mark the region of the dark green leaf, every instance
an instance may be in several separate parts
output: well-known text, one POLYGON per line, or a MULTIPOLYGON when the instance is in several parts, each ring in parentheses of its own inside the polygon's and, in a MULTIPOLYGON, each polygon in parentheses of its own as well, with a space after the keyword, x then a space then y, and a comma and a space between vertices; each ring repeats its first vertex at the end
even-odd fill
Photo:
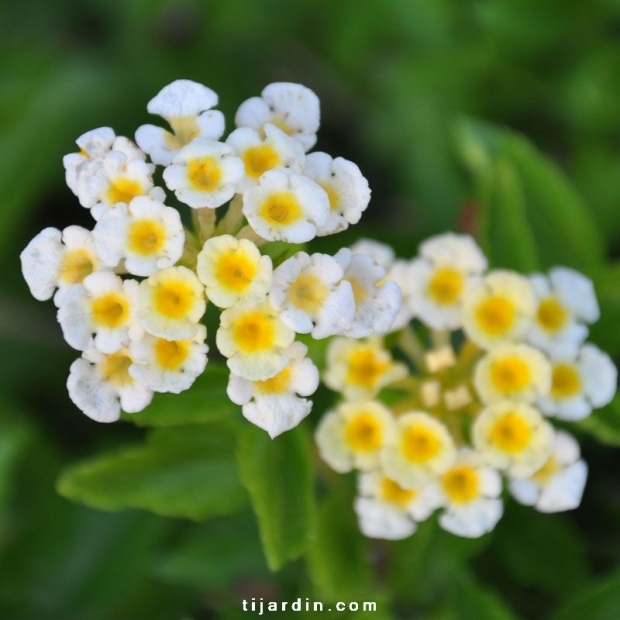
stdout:
POLYGON ((125 448, 115 453, 102 455, 68 468, 59 478, 57 488, 64 497, 101 509, 114 510, 126 507, 146 509, 160 515, 184 517, 199 520, 210 516, 235 512, 244 501, 244 493, 238 479, 234 458, 233 435, 229 430, 213 425, 159 429, 152 432, 146 444, 125 448))
POLYGON ((283 434, 273 440, 262 430, 249 425, 240 437, 238 448, 238 460, 242 481, 249 493, 252 505, 257 516, 264 550, 269 567, 275 571, 287 562, 300 556, 306 549, 312 534, 315 517, 313 474, 310 450, 310 440, 299 427, 283 434))
POLYGON ((590 327, 590 339, 601 347, 607 352, 613 356, 620 354, 620 316, 620 264, 614 264, 592 275, 593 280, 601 311, 600 319, 590 327))
POLYGON ((581 430, 593 436, 599 441, 606 444, 614 446, 620 446, 620 395, 616 395, 610 404, 603 408, 595 411, 587 418, 577 423, 577 427, 581 430))
POLYGON ((512 612, 497 594, 475 583, 471 576, 464 573, 455 580, 451 600, 450 610, 454 620, 469 618, 477 620, 515 620, 516 616, 512 612))

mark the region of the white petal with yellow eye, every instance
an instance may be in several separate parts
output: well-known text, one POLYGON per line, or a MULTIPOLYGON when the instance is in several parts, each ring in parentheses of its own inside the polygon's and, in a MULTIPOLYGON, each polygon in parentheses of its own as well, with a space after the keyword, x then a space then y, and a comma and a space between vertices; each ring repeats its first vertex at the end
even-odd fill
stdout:
POLYGON ((411 536, 417 530, 417 525, 407 514, 388 504, 366 497, 356 497, 354 507, 361 532, 367 537, 372 538, 391 540, 400 540, 411 536))

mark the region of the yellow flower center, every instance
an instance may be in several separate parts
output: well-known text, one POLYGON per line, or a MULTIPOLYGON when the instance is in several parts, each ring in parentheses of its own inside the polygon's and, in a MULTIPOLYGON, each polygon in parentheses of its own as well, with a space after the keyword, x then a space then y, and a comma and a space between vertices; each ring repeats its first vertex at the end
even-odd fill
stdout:
POLYGON ((223 175, 221 166, 218 160, 214 157, 192 158, 187 164, 187 175, 194 189, 201 191, 215 191, 220 185, 223 175))
POLYGON ((165 240, 165 230, 163 226, 155 220, 136 220, 130 225, 128 235, 128 247, 131 252, 144 256, 149 256, 161 250, 165 240))
POLYGON ((374 389, 389 366, 389 362, 383 361, 379 359, 374 350, 367 348, 362 348, 353 352, 349 360, 347 377, 346 382, 372 389, 374 389))
POLYGON ((245 167, 246 174, 252 178, 257 179, 265 172, 281 165, 281 158, 275 149, 269 145, 260 145, 246 149, 242 157, 245 167))
POLYGON ((274 345, 275 335, 275 327, 271 318, 259 311, 251 311, 238 319, 234 324, 232 331, 232 337, 240 351, 244 353, 254 353, 271 349, 274 345))
POLYGON ((401 446, 402 452, 406 459, 417 464, 423 464, 427 462, 435 456, 441 451, 442 444, 434 429, 429 428, 422 424, 416 424, 405 428, 402 435, 401 446))
POLYGON ((172 150, 177 150, 188 144, 198 136, 200 132, 195 116, 186 116, 184 117, 174 117, 170 118, 169 122, 174 134, 167 132, 164 133, 164 138, 167 146, 172 150))
POLYGON ((529 443, 532 437, 532 430, 529 423, 519 413, 511 412, 504 415, 496 421, 490 430, 489 437, 492 444, 501 451, 515 454, 521 452, 529 443))
POLYGON ((361 284, 357 278, 351 277, 346 278, 351 285, 354 297, 355 304, 360 305, 367 299, 368 295, 367 289, 361 284))
POLYGON ((490 372, 491 380, 495 388, 501 392, 505 393, 511 393, 520 392, 528 386, 531 380, 531 373, 528 364, 523 360, 517 357, 510 357, 492 362, 490 372))
POLYGON ((275 116, 268 120, 270 124, 272 124, 285 133, 290 136, 294 135, 294 131, 291 127, 286 120, 279 116, 275 116))
POLYGON ((374 451, 380 448, 383 442, 383 427, 381 423, 373 413, 369 412, 360 412, 347 421, 345 432, 345 440, 348 446, 355 452, 365 452, 374 451))
POLYGON ((105 200, 110 204, 124 203, 127 204, 134 198, 143 194, 144 193, 144 189, 140 183, 134 180, 124 177, 120 177, 111 182, 104 196, 105 200))
POLYGON ((102 373, 105 379, 117 387, 122 387, 134 382, 128 371, 133 362, 132 358, 125 351, 120 351, 113 354, 106 356, 101 366, 102 373))
POLYGON ((330 208, 331 212, 338 210, 340 206, 341 202, 341 198, 340 193, 336 187, 333 184, 325 182, 319 183, 319 184, 324 190, 327 194, 329 200, 330 208))
POLYGON ((164 339, 158 338, 155 342, 154 346, 155 360, 158 366, 168 371, 177 371, 190 355, 190 340, 170 341, 164 339))
POLYGON ((450 305, 455 303, 461 295, 463 291, 465 282, 462 273, 456 269, 448 267, 443 267, 435 270, 428 283, 427 291, 430 298, 439 305, 450 305))
POLYGON ((461 504, 470 502, 478 498, 480 493, 480 481, 479 476, 475 468, 469 465, 462 465, 453 468, 444 475, 442 482, 443 489, 451 502, 461 504))
POLYGON ((405 509, 408 504, 414 499, 417 494, 415 490, 402 488, 397 482, 383 476, 380 487, 380 496, 384 501, 395 504, 401 509, 405 509))
POLYGON ((168 318, 176 320, 184 318, 193 306, 195 301, 194 290, 187 283, 176 281, 169 281, 158 285, 155 290, 153 296, 153 304, 156 312, 168 318))
POLYGON ((282 394, 290 391, 290 385, 292 377, 292 371, 291 367, 287 367, 276 375, 268 380, 255 382, 255 386, 258 392, 265 395, 272 394, 282 394))
POLYGON ((552 373, 552 384, 550 393, 553 398, 560 399, 565 399, 573 397, 579 394, 582 390, 582 382, 578 370, 573 365, 567 364, 558 364, 554 366, 552 373))
POLYGON ((115 292, 111 292, 94 299, 91 303, 91 310, 93 322, 96 326, 111 329, 115 329, 123 325, 129 317, 129 305, 127 299, 122 295, 115 292))
POLYGON ((215 276, 220 285, 227 289, 238 293, 242 293, 246 290, 253 280, 258 270, 258 264, 249 257, 246 253, 234 249, 221 255, 218 259, 214 270, 215 276))
POLYGON ((562 329, 566 323, 569 317, 568 313, 564 306, 560 304, 558 300, 552 296, 541 301, 538 308, 536 317, 539 324, 547 331, 553 333, 562 329))
POLYGON ((313 274, 301 274, 291 285, 287 293, 287 299, 297 308, 310 314, 316 315, 320 310, 329 294, 329 289, 318 277, 313 274))
POLYGON ((545 463, 535 474, 531 476, 531 480, 541 486, 546 486, 554 475, 555 476, 562 468, 559 462, 555 456, 551 455, 545 463))
POLYGON ((516 319, 516 309, 512 300, 502 296, 491 296, 484 300, 476 309, 476 317, 479 327, 486 333, 492 336, 500 336, 508 332, 513 325, 516 319))
POLYGON ((63 281, 69 284, 81 283, 85 277, 93 273, 95 266, 95 258, 90 252, 84 249, 75 249, 66 251, 63 257, 59 273, 59 278, 63 281))
POLYGON ((302 219, 304 212, 297 198, 292 192, 284 191, 271 193, 261 204, 259 210, 259 214, 269 225, 287 227, 302 219))

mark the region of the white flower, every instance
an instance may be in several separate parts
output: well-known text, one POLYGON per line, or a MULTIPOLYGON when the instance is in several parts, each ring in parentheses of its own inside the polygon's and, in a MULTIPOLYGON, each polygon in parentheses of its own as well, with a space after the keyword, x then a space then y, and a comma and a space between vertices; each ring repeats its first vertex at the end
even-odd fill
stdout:
POLYGON ((327 193, 330 203, 330 211, 329 218, 321 227, 318 234, 322 236, 336 233, 346 229, 351 224, 356 224, 360 219, 370 200, 371 192, 367 181, 356 164, 341 157, 335 159, 326 153, 314 152, 306 156, 304 174, 322 187, 327 193))
POLYGON ((269 170, 262 175, 255 186, 249 188, 243 195, 243 212, 251 226, 259 236, 272 241, 280 240, 292 243, 303 243, 315 237, 319 228, 324 224, 329 215, 329 199, 325 191, 317 184, 300 174, 283 170, 269 170))
POLYGON ((514 344, 508 343, 497 346, 484 355, 477 364, 474 371, 474 384, 484 403, 491 403, 507 399, 517 400, 532 403, 539 397, 547 393, 551 385, 551 366, 545 355, 538 350, 524 344, 514 344))
POLYGON ((66 341, 73 348, 84 351, 92 345, 103 353, 114 353, 129 344, 130 340, 138 338, 143 334, 135 319, 138 283, 133 280, 123 280, 112 272, 100 271, 86 277, 81 284, 75 284, 67 290, 58 309, 58 319, 66 341))
POLYGON ((272 280, 272 263, 270 257, 261 255, 255 244, 246 239, 237 239, 230 235, 220 235, 206 241, 197 259, 197 275, 206 288, 207 297, 220 308, 227 308, 237 304, 246 306, 258 304, 268 293, 272 280))
POLYGON ((231 147, 226 144, 199 138, 193 141, 178 152, 174 158, 173 163, 164 170, 163 176, 168 188, 172 189, 179 200, 193 208, 217 208, 231 199, 237 190, 237 185, 243 176, 244 172, 243 162, 235 156, 231 147))
POLYGON ((391 540, 397 540, 405 538, 411 535, 416 531, 418 523, 427 519, 434 510, 440 505, 439 496, 432 485, 419 490, 404 488, 378 470, 361 474, 358 479, 359 497, 356 498, 354 506, 362 533, 367 537, 391 540))
POLYGON ((326 385, 332 389, 342 393, 346 399, 365 399, 372 398, 384 387, 407 376, 409 371, 403 363, 394 361, 390 353, 383 345, 382 338, 373 338, 365 340, 354 340, 346 338, 334 338, 328 346, 326 357, 327 363, 323 378, 326 385))
POLYGON ((305 157, 303 149, 299 143, 291 138, 275 126, 269 124, 264 127, 264 135, 262 136, 256 131, 247 127, 238 128, 230 134, 226 141, 233 149, 235 154, 243 161, 245 173, 238 186, 238 192, 242 193, 247 189, 255 184, 262 175, 269 170, 278 169, 287 169, 301 173, 303 169, 305 157))
POLYGON ((107 356, 94 348, 89 348, 71 366, 67 384, 70 398, 81 411, 90 418, 99 422, 113 422, 119 419, 121 409, 129 413, 134 413, 142 410, 150 403, 153 394, 152 390, 132 377, 129 371, 134 361, 130 353, 125 348, 107 356))
POLYGON ((611 401, 616 391, 617 377, 617 370, 610 357, 593 344, 586 344, 580 348, 569 347, 556 349, 551 355, 552 371, 551 387, 548 394, 539 398, 538 405, 543 413, 567 421, 577 421, 589 416, 593 409, 603 407, 611 401))
POLYGON ((481 412, 472 427, 473 445, 491 467, 506 471, 511 476, 517 478, 526 478, 542 466, 552 450, 553 431, 551 426, 536 409, 528 404, 508 401, 501 401, 489 406, 481 412))
POLYGON ((334 257, 324 254, 314 254, 310 256, 304 252, 298 252, 274 270, 272 285, 269 296, 272 306, 281 313, 280 318, 285 324, 298 333, 312 333, 313 337, 318 339, 342 333, 351 323, 356 308, 351 284, 343 279, 343 269, 334 257))
POLYGON ((300 342, 294 342, 284 351, 290 360, 289 364, 273 377, 264 381, 250 381, 234 374, 230 375, 227 391, 229 398, 235 403, 242 406, 242 412, 245 418, 267 432, 273 438, 297 426, 311 411, 312 402, 303 396, 309 396, 315 392, 319 383, 319 373, 312 361, 305 357, 308 348, 300 342))
POLYGON ((382 243, 372 239, 362 238, 349 247, 354 254, 361 254, 369 256, 387 272, 388 272, 396 260, 394 250, 390 245, 382 243))
POLYGON ((252 97, 241 104, 236 113, 235 122, 238 127, 249 127, 259 130, 269 123, 275 125, 300 143, 306 153, 314 146, 320 122, 320 104, 318 98, 313 91, 302 85, 293 83, 271 83, 263 90, 260 97, 252 97))
POLYGON ((337 472, 344 473, 356 468, 366 472, 378 467, 381 450, 392 437, 394 430, 394 421, 391 411, 378 401, 361 401, 356 403, 346 402, 340 403, 335 410, 327 412, 316 429, 315 438, 321 456, 326 463, 337 472))
POLYGON ((459 452, 456 463, 443 474, 437 485, 445 509, 439 517, 439 523, 442 528, 456 535, 473 538, 481 536, 493 529, 503 514, 503 505, 500 496, 502 488, 501 478, 497 471, 485 466, 479 454, 469 449, 463 449, 459 452))
POLYGON ((579 445, 572 436, 563 431, 555 431, 552 453, 542 467, 526 479, 514 479, 510 481, 509 488, 512 495, 522 504, 534 507, 541 512, 549 513, 569 510, 579 507, 587 477, 588 469, 584 460, 580 458, 580 452, 579 445))
POLYGON ((96 252, 91 232, 79 226, 69 226, 62 231, 52 228, 46 228, 33 238, 20 255, 23 275, 33 296, 40 301, 50 299, 57 287, 58 291, 54 297, 56 305, 60 304, 68 288, 83 281, 85 277, 101 268, 100 260, 96 252))
POLYGON ((467 336, 482 348, 489 349, 500 343, 517 341, 523 338, 529 329, 536 310, 536 301, 533 286, 526 278, 514 272, 502 270, 497 270, 488 273, 481 282, 473 285, 467 290, 463 303, 463 327, 467 336))
POLYGON ((578 346, 587 338, 588 328, 584 323, 591 323, 597 321, 600 313, 592 281, 579 273, 566 267, 556 267, 550 270, 548 278, 541 274, 534 274, 530 278, 537 295, 537 309, 531 329, 527 336, 530 342, 546 350, 564 346, 578 346))
POLYGON ((132 274, 142 276, 150 276, 158 270, 174 265, 180 258, 183 252, 185 237, 183 227, 178 211, 148 196, 137 196, 127 205, 119 205, 102 216, 93 230, 93 235, 98 254, 108 267, 116 267, 123 258, 126 271, 132 274))
POLYGON ((206 328, 202 325, 198 325, 198 331, 194 337, 182 340, 168 340, 147 334, 130 345, 130 351, 135 363, 130 367, 129 372, 132 377, 156 392, 166 392, 179 393, 189 388, 197 377, 204 371, 207 361, 208 346, 204 343, 206 336, 206 328))
POLYGON ((155 167, 140 159, 133 159, 129 160, 125 154, 119 151, 111 151, 104 157, 90 161, 84 165, 79 177, 78 197, 81 205, 91 210, 91 215, 97 220, 106 212, 119 203, 128 204, 134 197, 149 194, 153 188, 152 175, 155 167))
POLYGON ((296 334, 280 320, 279 313, 273 309, 268 300, 264 300, 256 306, 244 307, 234 306, 223 311, 220 317, 220 326, 216 335, 216 344, 221 353, 228 358, 227 365, 232 372, 250 381, 264 381, 273 377, 289 365, 290 359, 286 351, 293 341, 296 334))
POLYGON ((389 331, 400 309, 401 303, 401 290, 395 282, 385 280, 385 270, 374 261, 370 256, 354 253, 348 248, 343 248, 334 256, 344 270, 344 280, 350 283, 353 293, 355 304, 355 313, 349 327, 342 334, 350 338, 362 338, 370 336, 376 333, 381 334, 389 331))
POLYGON ((199 330, 198 322, 206 310, 206 302, 204 296, 204 289, 194 272, 184 266, 166 268, 157 272, 141 282, 139 286, 138 297, 139 308, 138 313, 138 320, 144 329, 152 335, 171 340, 189 339, 195 337, 199 330))
POLYGON ((136 142, 151 158, 154 163, 166 166, 170 164, 179 150, 197 138, 203 138, 209 140, 218 140, 224 132, 224 115, 219 111, 210 109, 219 103, 217 94, 207 87, 189 80, 176 80, 162 89, 147 105, 148 113, 163 117, 171 125, 172 133, 154 125, 142 125, 136 132, 136 142))
POLYGON ((397 431, 392 441, 386 445, 381 454, 381 462, 386 475, 402 486, 408 488, 419 488, 430 482, 436 477, 445 473, 453 464, 456 458, 456 449, 452 438, 445 425, 425 412, 417 411, 411 411, 400 416, 397 421, 397 431))
POLYGON ((481 250, 470 236, 448 233, 430 238, 422 243, 419 251, 420 257, 413 260, 408 267, 412 290, 409 298, 411 310, 420 320, 433 329, 455 329, 461 326, 462 318, 462 303, 468 289, 487 268, 487 261, 481 250))

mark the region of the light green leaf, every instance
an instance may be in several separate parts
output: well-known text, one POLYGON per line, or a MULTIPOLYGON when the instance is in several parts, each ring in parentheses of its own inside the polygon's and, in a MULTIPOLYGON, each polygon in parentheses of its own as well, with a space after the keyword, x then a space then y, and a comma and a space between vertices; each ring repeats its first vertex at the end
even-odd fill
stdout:
POLYGON ((245 495, 239 481, 233 456, 233 435, 230 430, 213 425, 154 430, 145 444, 126 448, 117 452, 96 457, 69 468, 62 473, 57 484, 58 491, 67 498, 104 510, 115 510, 127 507, 145 509, 160 515, 183 517, 199 520, 210 516, 234 512, 243 504, 245 495))
POLYGON ((610 404, 603 408, 595 411, 587 418, 577 423, 577 427, 581 430, 593 436, 599 441, 606 444, 614 446, 620 446, 620 395, 616 395, 610 404))
POLYGON ((198 377, 190 389, 180 394, 163 393, 155 395, 150 405, 142 411, 134 414, 123 414, 123 419, 133 422, 139 426, 151 426, 162 427, 189 424, 207 423, 219 420, 240 418, 240 408, 229 399, 226 392, 229 372, 224 365, 211 362, 207 366, 204 373, 198 377))
POLYGON ((238 460, 242 481, 249 493, 251 502, 258 519, 260 533, 269 568, 276 571, 288 561, 299 557, 306 549, 312 534, 315 517, 313 478, 309 439, 300 427, 282 434, 272 441, 266 432, 253 426, 248 426, 240 437, 238 448, 238 460))

